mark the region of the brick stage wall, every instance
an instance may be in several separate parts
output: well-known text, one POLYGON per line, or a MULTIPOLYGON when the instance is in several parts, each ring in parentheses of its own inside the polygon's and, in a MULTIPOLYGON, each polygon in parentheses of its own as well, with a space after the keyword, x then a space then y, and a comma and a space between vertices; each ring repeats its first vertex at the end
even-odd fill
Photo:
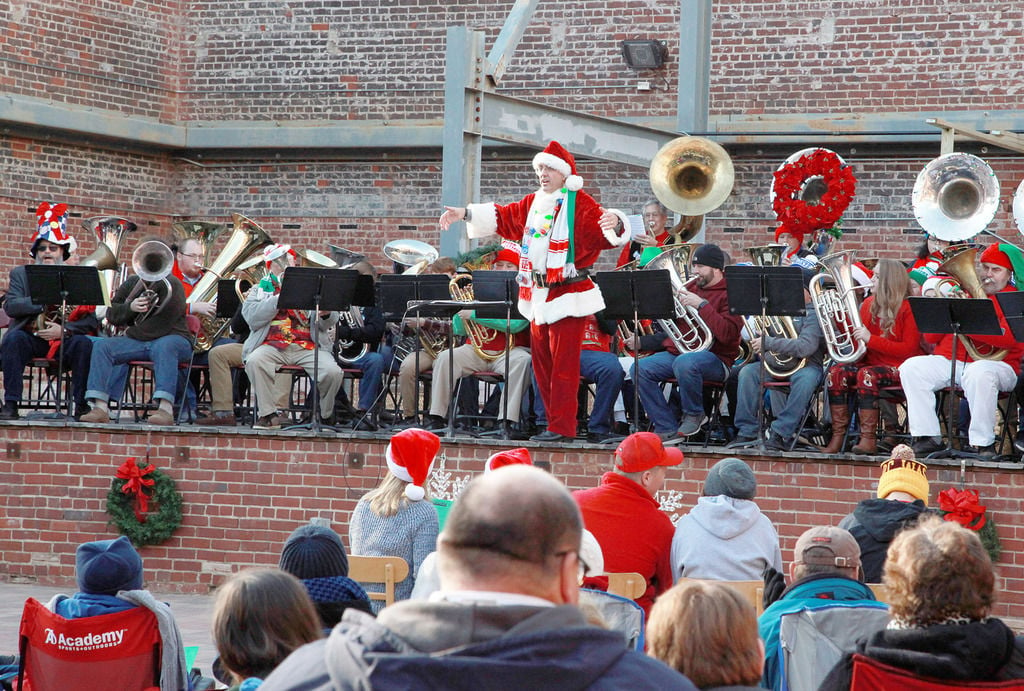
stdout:
MULTIPOLYGON (((118 465, 128 456, 145 457, 176 480, 184 501, 183 524, 167 543, 143 548, 148 586, 157 591, 206 592, 220 583, 226 574, 248 565, 273 565, 290 530, 313 517, 328 518, 347 543, 347 522, 356 500, 382 478, 384 440, 367 438, 310 440, 298 434, 225 432, 204 434, 77 426, 67 427, 32 424, 3 424, 4 455, 0 479, 6 489, 0 496, 0 579, 73 588, 74 548, 81 541, 116 537, 105 512, 106 495, 118 465), (358 469, 349 463, 354 457, 364 461, 358 469)), ((748 458, 759 480, 758 504, 780 530, 784 560, 789 563, 796 537, 810 525, 836 524, 859 499, 874 495, 876 464, 791 455, 785 458, 748 458)), ((997 564, 999 592, 998 616, 1024 617, 1024 529, 1019 520, 1024 505, 1024 473, 1018 465, 966 469, 966 485, 979 491, 997 525, 1004 554, 997 564)), ((585 447, 569 450, 534 447, 533 456, 573 489, 593 486, 608 466, 611 451, 585 447)), ((439 496, 450 496, 481 470, 484 459, 500 447, 498 441, 445 444, 433 480, 439 496)), ((696 503, 707 470, 722 455, 688 450, 681 471, 673 471, 661 497, 663 508, 674 518, 696 503)), ((933 504, 940 490, 960 484, 960 466, 941 466, 935 461, 930 470, 933 504)))

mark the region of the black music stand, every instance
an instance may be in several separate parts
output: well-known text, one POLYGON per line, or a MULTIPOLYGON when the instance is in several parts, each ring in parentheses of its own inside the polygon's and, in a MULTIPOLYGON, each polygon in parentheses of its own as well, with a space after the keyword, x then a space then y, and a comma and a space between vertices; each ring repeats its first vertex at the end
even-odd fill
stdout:
POLYGON ((920 333, 953 334, 950 361, 949 392, 947 410, 947 441, 946 448, 927 455, 926 459, 939 458, 978 458, 978 454, 952 449, 955 414, 955 397, 953 393, 956 380, 956 363, 961 337, 973 335, 1003 335, 994 304, 987 298, 967 299, 961 298, 911 297, 907 300, 920 333))
POLYGON ((333 426, 322 424, 320 420, 318 381, 320 346, 318 338, 319 311, 340 311, 349 309, 353 303, 359 274, 356 270, 315 267, 288 267, 283 274, 281 288, 278 298, 278 309, 312 310, 314 316, 310 323, 311 333, 315 353, 313 374, 309 397, 313 398, 310 406, 311 416, 309 423, 290 426, 284 430, 309 429, 316 436, 324 427, 338 432, 333 426))
POLYGON ((1003 312, 1004 317, 1011 331, 1018 341, 1024 342, 1024 292, 1020 291, 1014 291, 1012 292, 1002 292, 996 293, 996 297, 1003 312))
MULTIPOLYGON (((674 291, 669 270, 652 270, 648 271, 613 271, 599 272, 593 277, 601 291, 605 303, 604 318, 628 321, 633 324, 633 333, 639 338, 642 319, 661 320, 675 318, 674 291)), ((639 403, 638 382, 633 380, 633 415, 632 432, 639 431, 639 403)), ((639 347, 633 349, 633 371, 638 374, 639 351, 639 347)))
MULTIPOLYGON (((379 284, 381 307, 386 321, 403 322, 408 312, 412 311, 415 315, 416 321, 413 354, 416 360, 414 380, 414 394, 418 405, 420 394, 420 354, 422 346, 420 319, 425 302, 450 299, 450 292, 449 288, 450 278, 444 274, 411 275, 399 274, 381 275, 379 284), (409 302, 421 303, 414 310, 409 309, 409 302)), ((454 345, 454 341, 450 339, 449 351, 454 345)))
MULTIPOLYGON (((476 309, 476 316, 483 318, 493 318, 504 319, 508 328, 512 319, 525 319, 518 309, 518 286, 516 282, 517 273, 513 271, 478 270, 473 273, 473 284, 474 296, 477 300, 495 303, 490 307, 476 309)), ((509 355, 514 335, 506 330, 504 353, 504 370, 503 374, 506 390, 503 398, 502 423, 496 433, 506 441, 509 437, 508 421, 509 377, 509 355)), ((523 411, 520 409, 520 425, 523 420, 523 411)), ((487 432, 479 436, 490 436, 487 432)))
MULTIPOLYGON (((771 316, 802 316, 806 314, 803 273, 799 267, 726 266, 725 274, 730 313, 746 316, 759 315, 763 323, 771 316)), ((764 364, 764 350, 760 355, 760 387, 758 411, 758 438, 756 442, 760 449, 764 449, 764 429, 765 425, 764 396, 766 389, 766 370, 764 364)), ((798 429, 793 440, 801 434, 798 429)), ((756 443, 750 442, 749 447, 756 443)))
POLYGON ((92 266, 45 265, 34 264, 25 266, 29 295, 34 304, 49 305, 60 304, 59 321, 62 330, 58 355, 58 374, 54 414, 45 416, 45 419, 65 419, 74 415, 70 405, 68 416, 62 413, 63 402, 62 397, 64 362, 64 345, 67 335, 64 331, 68 299, 72 298, 72 304, 90 306, 109 304, 109 297, 103 289, 98 269, 92 266))

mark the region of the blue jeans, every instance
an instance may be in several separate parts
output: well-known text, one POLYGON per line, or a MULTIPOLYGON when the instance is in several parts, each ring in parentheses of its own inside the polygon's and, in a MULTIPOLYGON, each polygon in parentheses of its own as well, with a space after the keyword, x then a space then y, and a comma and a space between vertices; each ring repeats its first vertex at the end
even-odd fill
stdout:
MULTIPOLYGON (((807 406, 817 389, 822 377, 822 369, 820 365, 808 364, 788 378, 790 385, 789 395, 770 389, 770 400, 774 418, 769 428, 785 440, 790 440, 797 432, 807 406)), ((761 377, 760 361, 743 366, 739 374, 737 393, 737 407, 734 421, 740 435, 753 438, 758 436, 758 407, 761 401, 760 386, 761 377)), ((766 381, 775 381, 769 375, 766 381)))
POLYGON ((358 408, 365 411, 373 408, 382 391, 383 385, 383 375, 385 363, 385 356, 378 352, 369 352, 351 363, 349 367, 362 371, 362 377, 359 384, 359 401, 358 408))
MULTIPOLYGON (((50 343, 20 328, 8 332, 4 338, 0 350, 4 382, 4 402, 17 404, 21 402, 23 391, 23 376, 25 368, 32 359, 46 357, 50 347, 50 343)), ((74 403, 80 406, 85 403, 86 380, 91 356, 92 343, 87 335, 74 335, 66 338, 64 345, 64 365, 71 373, 74 403)), ((59 350, 54 357, 61 356, 59 350)))
POLYGON ((116 392, 113 388, 120 385, 113 376, 119 366, 133 360, 149 361, 153 362, 154 382, 154 399, 161 399, 174 403, 178 380, 178 370, 180 362, 186 362, 192 357, 192 346, 189 340, 179 335, 172 334, 149 341, 140 341, 124 336, 101 339, 94 342, 86 395, 87 399, 109 401, 116 392))
MULTIPOLYGON (((587 428, 589 433, 608 434, 611 429, 611 416, 615 401, 621 390, 625 374, 616 356, 606 351, 581 350, 580 369, 581 377, 595 383, 595 393, 587 428)), ((538 426, 545 426, 547 422, 545 409, 535 382, 534 387, 535 394, 534 407, 538 426)))
POLYGON ((723 381, 726 376, 725 364, 709 350, 677 355, 662 351, 639 360, 639 373, 635 364, 630 374, 636 384, 641 402, 656 433, 674 432, 680 423, 679 416, 665 398, 662 387, 666 380, 675 377, 678 382, 682 412, 688 415, 703 415, 703 384, 705 380, 723 381))

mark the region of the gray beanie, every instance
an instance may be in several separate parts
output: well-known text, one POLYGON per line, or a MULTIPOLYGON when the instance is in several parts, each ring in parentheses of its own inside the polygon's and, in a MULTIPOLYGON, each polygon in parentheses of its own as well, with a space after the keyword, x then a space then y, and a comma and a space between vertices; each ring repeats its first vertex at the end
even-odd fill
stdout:
POLYGON ((339 536, 332 529, 312 524, 306 524, 296 529, 287 539, 279 559, 279 568, 293 575, 301 580, 342 576, 348 576, 348 562, 344 547, 339 536))
POLYGON ((723 495, 739 499, 753 499, 756 493, 756 479, 750 467, 739 458, 731 457, 720 460, 709 471, 704 486, 703 496, 714 496, 723 495))
POLYGON ((142 590, 142 559, 127 537, 123 536, 116 539, 83 543, 76 549, 76 579, 81 593, 114 595, 123 590, 142 590))

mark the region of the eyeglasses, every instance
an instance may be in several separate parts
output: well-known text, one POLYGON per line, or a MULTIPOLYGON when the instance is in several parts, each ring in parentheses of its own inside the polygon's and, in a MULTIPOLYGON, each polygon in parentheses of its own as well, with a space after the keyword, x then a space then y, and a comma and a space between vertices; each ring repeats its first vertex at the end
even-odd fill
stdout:
POLYGON ((203 255, 195 254, 189 254, 182 252, 179 251, 178 254, 182 256, 187 257, 193 260, 194 261, 198 261, 202 256, 203 255))

